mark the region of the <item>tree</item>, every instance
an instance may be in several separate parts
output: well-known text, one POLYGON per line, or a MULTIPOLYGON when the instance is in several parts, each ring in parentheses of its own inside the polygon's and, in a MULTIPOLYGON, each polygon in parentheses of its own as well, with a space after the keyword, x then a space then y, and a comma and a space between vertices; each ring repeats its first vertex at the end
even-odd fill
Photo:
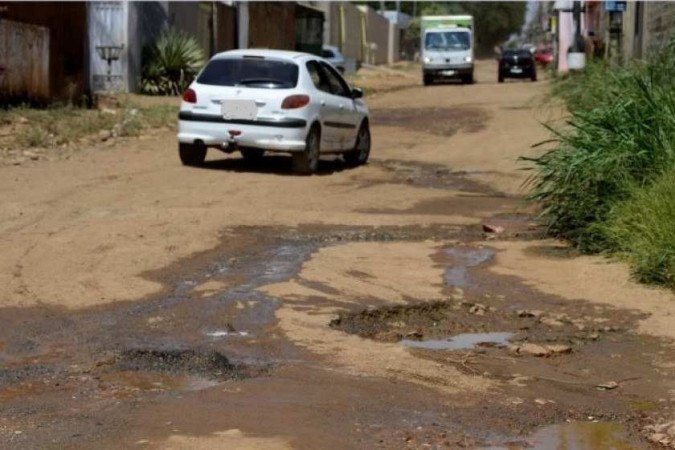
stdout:
POLYGON ((491 53, 494 46, 502 42, 508 38, 510 34, 520 31, 525 19, 526 2, 462 2, 462 6, 467 13, 473 15, 476 31, 476 50, 478 53, 487 54, 491 53))
MULTIPOLYGON (((519 32, 524 24, 526 7, 526 2, 501 2, 497 1, 483 2, 475 2, 466 1, 462 2, 419 2, 415 7, 417 15, 441 15, 468 14, 474 17, 476 48, 476 53, 485 55, 492 54, 494 46, 503 42, 513 33, 519 32)), ((414 23, 411 30, 404 30, 404 39, 409 40, 419 39, 419 25, 416 29, 414 23)), ((410 14, 412 10, 412 2, 401 2, 401 11, 410 14)), ((386 2, 385 6, 389 9, 396 2, 386 2)))

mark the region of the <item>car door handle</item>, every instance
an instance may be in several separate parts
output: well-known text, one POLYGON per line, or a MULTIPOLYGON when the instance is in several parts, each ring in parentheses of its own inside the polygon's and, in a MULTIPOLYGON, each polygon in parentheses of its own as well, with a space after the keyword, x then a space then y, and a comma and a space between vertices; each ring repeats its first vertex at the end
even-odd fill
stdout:
POLYGON ((339 106, 339 109, 343 109, 344 107, 343 103, 342 105, 341 103, 339 106))
POLYGON ((325 104, 325 101, 322 100, 320 103, 321 106, 325 106, 326 102, 325 104))

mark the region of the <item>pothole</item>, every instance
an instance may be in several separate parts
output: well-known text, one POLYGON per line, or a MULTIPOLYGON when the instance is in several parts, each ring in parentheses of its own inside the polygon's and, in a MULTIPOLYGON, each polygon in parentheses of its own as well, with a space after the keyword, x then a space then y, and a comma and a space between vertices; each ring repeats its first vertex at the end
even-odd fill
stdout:
POLYGON ((226 356, 214 350, 198 351, 190 349, 184 350, 173 349, 169 350, 145 349, 130 349, 120 353, 115 364, 120 370, 163 372, 196 375, 215 380, 238 379, 247 377, 249 374, 246 368, 232 363, 226 356))

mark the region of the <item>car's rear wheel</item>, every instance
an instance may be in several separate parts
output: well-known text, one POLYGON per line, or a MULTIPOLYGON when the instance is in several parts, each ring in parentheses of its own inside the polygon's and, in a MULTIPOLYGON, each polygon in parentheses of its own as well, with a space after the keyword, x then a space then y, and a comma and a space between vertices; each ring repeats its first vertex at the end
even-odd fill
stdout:
POLYGON ((498 77, 498 81, 499 83, 503 83, 504 81, 504 75, 500 72, 499 71, 498 77))
POLYGON ((369 157, 371 144, 371 138, 368 121, 364 121, 361 126, 358 133, 354 150, 344 153, 343 158, 346 163, 351 166, 356 166, 364 164, 367 162, 369 157))
POLYGON ((532 82, 536 82, 537 80, 537 76, 536 71, 533 70, 531 76, 531 80, 532 82))
POLYGON ((199 166, 203 164, 206 156, 207 151, 207 147, 203 144, 198 143, 194 144, 179 143, 179 156, 181 161, 183 165, 190 166, 199 166))
POLYGON ((426 87, 427 86, 433 83, 433 78, 429 75, 423 75, 423 83, 426 87))
POLYGON ((262 159, 264 155, 265 151, 261 149, 256 149, 248 148, 246 149, 241 149, 240 151, 244 159, 248 161, 258 161, 262 159))
POLYGON ((318 166, 320 150, 320 131, 318 127, 314 126, 310 130, 306 138, 306 142, 305 149, 301 152, 293 153, 293 168, 294 172, 307 175, 316 172, 318 166))

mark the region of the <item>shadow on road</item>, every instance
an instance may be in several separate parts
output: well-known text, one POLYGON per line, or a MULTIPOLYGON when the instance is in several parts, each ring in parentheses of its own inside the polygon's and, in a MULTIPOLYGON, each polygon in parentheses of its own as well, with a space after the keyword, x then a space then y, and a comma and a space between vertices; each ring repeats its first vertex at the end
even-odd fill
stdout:
MULTIPOLYGON (((233 172, 242 172, 259 173, 290 176, 301 176, 293 171, 292 164, 292 158, 287 156, 266 156, 258 160, 247 160, 243 158, 229 158, 206 161, 201 168, 203 169, 218 170, 233 172)), ((345 170, 349 168, 341 158, 332 156, 331 159, 320 159, 318 170, 314 175, 328 175, 345 170)))

